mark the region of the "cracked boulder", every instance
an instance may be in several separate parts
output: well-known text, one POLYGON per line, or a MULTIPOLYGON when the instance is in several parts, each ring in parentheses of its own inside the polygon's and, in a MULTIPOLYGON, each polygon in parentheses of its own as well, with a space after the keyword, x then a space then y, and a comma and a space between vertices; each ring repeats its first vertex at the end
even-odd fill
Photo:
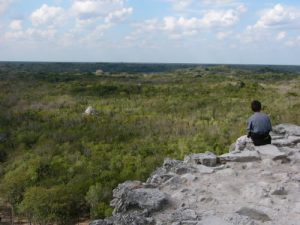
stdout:
POLYGON ((168 204, 168 198, 166 194, 154 188, 142 188, 141 183, 135 182, 126 182, 119 185, 113 192, 113 196, 114 198, 111 203, 111 206, 114 207, 114 214, 125 212, 129 210, 141 210, 141 211, 145 210, 148 212, 152 212, 157 211, 161 209, 168 204))
POLYGON ((188 163, 201 164, 206 166, 213 167, 217 165, 217 157, 214 153, 208 152, 204 153, 202 153, 189 155, 185 157, 184 162, 188 163))

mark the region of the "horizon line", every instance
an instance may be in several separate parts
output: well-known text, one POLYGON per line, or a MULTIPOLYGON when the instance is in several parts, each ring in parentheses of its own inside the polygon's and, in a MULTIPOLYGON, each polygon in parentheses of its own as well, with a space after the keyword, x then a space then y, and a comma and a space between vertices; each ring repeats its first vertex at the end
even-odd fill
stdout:
POLYGON ((118 61, 50 61, 41 61, 27 60, 29 61, 21 60, 0 60, 0 63, 67 63, 92 64, 102 63, 107 64, 169 64, 174 65, 178 64, 187 65, 212 65, 210 66, 219 65, 230 66, 234 65, 251 66, 293 66, 297 67, 300 66, 300 64, 296 65, 297 64, 271 64, 267 63, 265 64, 261 63, 257 64, 253 63, 211 63, 213 62, 206 63, 186 62, 146 62, 140 61, 142 62, 118 61))

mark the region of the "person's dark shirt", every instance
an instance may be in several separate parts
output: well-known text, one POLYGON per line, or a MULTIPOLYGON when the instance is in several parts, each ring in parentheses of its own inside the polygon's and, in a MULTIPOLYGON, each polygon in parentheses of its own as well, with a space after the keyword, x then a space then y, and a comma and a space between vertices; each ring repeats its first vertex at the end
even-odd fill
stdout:
POLYGON ((272 129, 272 127, 270 119, 265 113, 259 112, 255 112, 248 120, 248 124, 247 129, 248 133, 263 134, 268 134, 272 129))

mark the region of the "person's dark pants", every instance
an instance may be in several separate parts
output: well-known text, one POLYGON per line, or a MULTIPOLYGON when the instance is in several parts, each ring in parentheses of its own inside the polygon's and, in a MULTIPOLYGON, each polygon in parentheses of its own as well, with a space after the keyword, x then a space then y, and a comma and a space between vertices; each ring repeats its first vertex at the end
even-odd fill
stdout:
POLYGON ((250 136, 255 146, 260 146, 264 145, 271 144, 271 136, 268 134, 259 134, 251 133, 250 136))

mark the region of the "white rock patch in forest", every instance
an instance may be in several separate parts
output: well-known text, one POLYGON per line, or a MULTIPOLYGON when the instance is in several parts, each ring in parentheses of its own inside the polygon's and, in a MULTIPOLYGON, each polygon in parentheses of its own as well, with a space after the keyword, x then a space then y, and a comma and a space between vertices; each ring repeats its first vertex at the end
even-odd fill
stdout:
POLYGON ((97 114, 97 110, 95 109, 91 106, 90 106, 85 110, 84 114, 87 115, 93 115, 97 114))

